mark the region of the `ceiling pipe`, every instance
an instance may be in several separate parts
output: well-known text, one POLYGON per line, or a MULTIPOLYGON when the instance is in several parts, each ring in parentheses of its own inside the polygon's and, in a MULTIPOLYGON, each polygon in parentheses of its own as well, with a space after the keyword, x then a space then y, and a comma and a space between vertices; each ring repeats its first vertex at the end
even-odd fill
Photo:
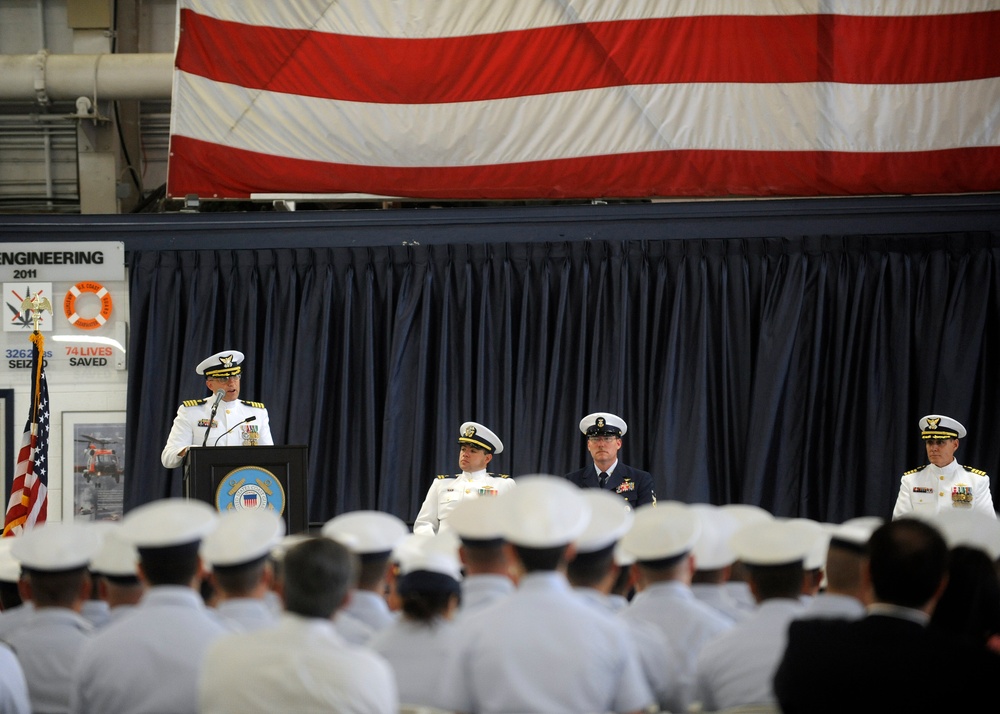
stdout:
POLYGON ((82 54, 54 55, 42 50, 34 55, 0 55, 0 101, 16 101, 33 100, 43 105, 50 101, 73 100, 83 96, 99 100, 170 100, 171 94, 174 56, 170 53, 82 54))

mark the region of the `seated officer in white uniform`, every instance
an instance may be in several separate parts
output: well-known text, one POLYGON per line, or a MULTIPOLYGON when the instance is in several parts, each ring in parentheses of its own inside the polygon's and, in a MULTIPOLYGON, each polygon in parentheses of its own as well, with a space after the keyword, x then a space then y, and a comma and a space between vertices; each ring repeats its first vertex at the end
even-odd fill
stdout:
POLYGON ((458 441, 460 445, 459 463, 462 473, 454 475, 439 475, 431 485, 414 523, 413 532, 427 535, 449 529, 446 520, 454 508, 464 500, 477 498, 481 495, 497 495, 513 488, 515 482, 505 474, 494 476, 485 470, 495 455, 502 453, 503 444, 497 435, 481 424, 466 421, 461 427, 458 441))
POLYGON ((73 668, 84 645, 89 639, 95 628, 79 614, 83 602, 90 596, 90 582, 87 566, 100 547, 100 534, 83 524, 55 522, 37 527, 16 538, 11 554, 20 561, 25 577, 24 585, 35 604, 35 610, 23 626, 9 635, 6 641, 17 655, 27 681, 32 710, 36 712, 68 712, 73 668))
POLYGON ((208 577, 214 587, 217 598, 214 611, 221 622, 230 629, 244 631, 262 628, 274 624, 278 614, 266 598, 273 584, 273 572, 269 559, 270 551, 284 537, 285 527, 283 519, 272 510, 260 509, 228 511, 220 516, 218 526, 204 540, 201 547, 201 557, 212 568, 208 577))
POLYGON ((174 714, 194 714, 198 711, 197 683, 204 653, 210 643, 227 631, 208 611, 199 592, 202 567, 198 552, 201 541, 216 525, 218 516, 214 508, 203 502, 183 499, 165 499, 141 505, 125 515, 121 535, 138 549, 140 574, 148 588, 141 601, 128 616, 109 624, 93 636, 82 650, 74 672, 70 711, 75 713, 112 712, 119 714, 137 714, 141 712, 170 712, 174 714))
POLYGON ((267 410, 263 403, 239 399, 243 352, 227 350, 215 354, 201 362, 196 369, 197 374, 205 376, 206 386, 215 396, 184 401, 178 408, 167 442, 161 454, 161 462, 166 469, 181 466, 190 446, 236 446, 273 445, 267 410))
POLYGON ((350 601, 338 614, 338 618, 352 618, 365 624, 375 633, 395 621, 397 615, 391 611, 385 596, 391 565, 392 550, 410 533, 404 521, 391 514, 379 511, 361 510, 338 515, 323 525, 321 532, 323 536, 337 541, 349 548, 360 559, 356 585, 352 591, 350 601))
POLYGON ((893 519, 909 514, 932 515, 942 510, 975 511, 995 516, 989 477, 984 471, 959 464, 954 455, 959 446, 959 440, 966 436, 966 429, 961 423, 947 416, 932 414, 921 418, 919 425, 927 453, 929 464, 907 471, 901 478, 900 489, 892 515, 893 519))
POLYGON ((448 711, 489 714, 500 712, 545 712, 549 714, 592 712, 638 712, 654 704, 654 698, 645 679, 635 644, 616 616, 591 605, 573 591, 565 575, 568 560, 573 557, 573 542, 582 534, 590 519, 590 506, 577 486, 558 476, 539 475, 520 478, 518 487, 498 500, 504 513, 505 536, 523 573, 515 593, 489 607, 457 620, 458 633, 454 651, 443 667, 441 686, 444 707, 448 711))

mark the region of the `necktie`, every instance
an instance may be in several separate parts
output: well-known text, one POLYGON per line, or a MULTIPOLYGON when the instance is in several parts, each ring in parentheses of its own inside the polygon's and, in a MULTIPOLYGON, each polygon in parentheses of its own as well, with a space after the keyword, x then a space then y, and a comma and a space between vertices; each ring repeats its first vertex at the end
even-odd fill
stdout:
POLYGON ((608 474, 605 472, 601 472, 599 476, 599 487, 603 489, 606 485, 608 480, 608 474))

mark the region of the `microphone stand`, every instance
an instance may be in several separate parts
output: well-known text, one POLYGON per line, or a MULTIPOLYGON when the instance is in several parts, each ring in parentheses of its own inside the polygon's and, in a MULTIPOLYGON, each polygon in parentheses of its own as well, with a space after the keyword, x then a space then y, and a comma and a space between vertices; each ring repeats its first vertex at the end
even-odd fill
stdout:
POLYGON ((216 398, 212 408, 210 416, 203 440, 202 448, 206 446, 208 437, 218 409, 219 403, 226 392, 220 389, 216 394, 216 398))

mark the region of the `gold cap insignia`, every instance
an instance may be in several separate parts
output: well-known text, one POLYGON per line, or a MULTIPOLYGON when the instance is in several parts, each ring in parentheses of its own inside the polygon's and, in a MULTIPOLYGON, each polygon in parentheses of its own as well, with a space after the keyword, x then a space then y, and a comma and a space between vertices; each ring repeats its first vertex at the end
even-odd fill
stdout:
POLYGON ((475 435, 476 433, 476 429, 475 427, 470 425, 466 429, 464 433, 465 438, 466 437, 471 437, 475 435))
POLYGON ((603 428, 606 424, 606 420, 602 417, 598 417, 596 421, 596 426, 600 428, 603 428))

